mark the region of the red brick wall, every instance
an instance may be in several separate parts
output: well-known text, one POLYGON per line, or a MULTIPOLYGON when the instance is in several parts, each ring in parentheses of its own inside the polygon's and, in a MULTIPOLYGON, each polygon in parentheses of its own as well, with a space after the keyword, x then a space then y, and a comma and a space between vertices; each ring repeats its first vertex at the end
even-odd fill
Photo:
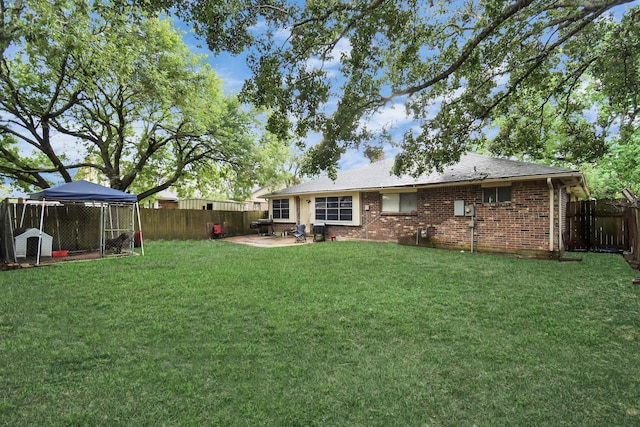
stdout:
MULTIPOLYGON (((510 204, 490 205, 482 205, 482 188, 478 185, 425 189, 418 190, 418 211, 408 214, 389 214, 380 212, 380 193, 362 193, 362 227, 328 226, 328 233, 344 238, 386 241, 398 241, 415 242, 416 237, 414 233, 418 227, 428 230, 428 239, 419 238, 419 243, 434 246, 451 247, 467 250, 471 249, 471 230, 469 226, 470 217, 454 216, 454 200, 464 200, 466 205, 475 204, 476 213, 475 222, 474 249, 500 252, 549 253, 549 189, 545 180, 529 182, 516 182, 512 184, 510 204), (364 205, 369 205, 369 211, 365 211, 364 205)), ((554 251, 558 251, 558 189, 554 190, 554 251)), ((562 203, 566 203, 566 195, 561 195, 560 199, 562 203)))
MULTIPOLYGON (((549 190, 546 180, 524 182, 513 182, 511 188, 511 204, 483 205, 481 185, 473 185, 425 189, 419 189, 417 195, 418 211, 405 214, 381 213, 381 197, 379 192, 361 193, 362 213, 360 226, 327 225, 327 236, 334 235, 339 238, 381 241, 394 241, 415 244, 416 240, 415 232, 419 227, 428 233, 428 239, 418 238, 420 245, 471 250, 471 230, 469 226, 470 217, 454 216, 454 200, 463 200, 466 205, 475 204, 475 223, 474 250, 519 253, 527 255, 549 255, 549 190), (368 204, 369 210, 364 209, 368 204)), ((554 221, 553 240, 555 255, 559 250, 559 227, 566 228, 564 218, 558 222, 559 212, 564 216, 568 198, 565 191, 556 187, 554 191, 554 221), (562 204, 562 211, 558 210, 558 201, 562 204)), ((274 224, 276 234, 290 230, 296 225, 294 221, 290 223, 274 224)), ((307 230, 308 235, 312 235, 312 230, 307 230)))

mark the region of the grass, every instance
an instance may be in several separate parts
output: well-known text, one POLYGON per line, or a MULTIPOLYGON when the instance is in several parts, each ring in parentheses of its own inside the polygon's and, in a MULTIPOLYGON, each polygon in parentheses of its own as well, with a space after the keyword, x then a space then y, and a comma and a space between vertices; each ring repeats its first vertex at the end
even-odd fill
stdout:
POLYGON ((637 274, 617 255, 581 253, 582 263, 526 260, 385 244, 338 242, 264 249, 216 241, 146 243, 146 256, 92 261, 0 273, 0 425, 184 426, 205 425, 342 426, 577 425, 640 425, 640 288, 630 283, 637 274))

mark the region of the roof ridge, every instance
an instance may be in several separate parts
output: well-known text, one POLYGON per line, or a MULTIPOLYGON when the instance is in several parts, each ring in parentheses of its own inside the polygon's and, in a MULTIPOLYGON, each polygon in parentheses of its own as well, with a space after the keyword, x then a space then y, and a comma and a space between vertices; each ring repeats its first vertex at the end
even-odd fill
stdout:
POLYGON ((574 170, 511 159, 499 158, 471 152, 466 152, 461 157, 459 161, 445 167, 442 173, 434 171, 415 177, 409 174, 398 176, 391 173, 393 163, 397 156, 392 156, 350 169, 338 172, 335 180, 323 175, 315 179, 272 193, 272 196, 281 194, 324 193, 354 191, 372 189, 402 187, 421 185, 436 185, 493 180, 506 180, 518 178, 553 176, 580 173, 574 170))

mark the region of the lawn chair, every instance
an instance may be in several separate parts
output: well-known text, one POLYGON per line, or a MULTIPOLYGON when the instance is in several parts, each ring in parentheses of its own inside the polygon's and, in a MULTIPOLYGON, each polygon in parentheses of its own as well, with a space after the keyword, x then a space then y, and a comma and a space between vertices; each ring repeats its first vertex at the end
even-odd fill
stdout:
POLYGON ((302 242, 306 242, 306 225, 304 224, 300 224, 296 226, 296 230, 294 234, 295 238, 296 238, 295 243, 302 242))
POLYGON ((223 225, 219 224, 214 224, 213 227, 213 238, 215 239, 224 237, 225 233, 223 225))

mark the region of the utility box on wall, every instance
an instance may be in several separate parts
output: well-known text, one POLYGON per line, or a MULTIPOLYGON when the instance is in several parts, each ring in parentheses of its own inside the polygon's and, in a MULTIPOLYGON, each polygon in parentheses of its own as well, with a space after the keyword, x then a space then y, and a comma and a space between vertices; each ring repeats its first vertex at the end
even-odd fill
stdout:
POLYGON ((464 215, 473 217, 475 214, 475 205, 468 205, 464 207, 464 215))
POLYGON ((454 215, 457 216, 465 216, 465 207, 464 200, 455 200, 454 203, 454 215))

